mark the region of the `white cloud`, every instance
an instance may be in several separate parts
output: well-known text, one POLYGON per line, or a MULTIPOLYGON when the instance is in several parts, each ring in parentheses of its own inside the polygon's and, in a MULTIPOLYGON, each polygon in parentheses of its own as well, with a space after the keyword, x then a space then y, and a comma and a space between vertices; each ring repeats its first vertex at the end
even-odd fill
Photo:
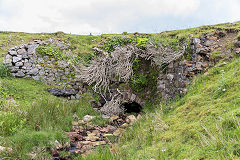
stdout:
POLYGON ((125 26, 137 24, 139 21, 148 23, 148 17, 159 17, 166 16, 183 17, 187 16, 194 12, 198 7, 200 3, 200 0, 131 0, 39 0, 0 0, 0 30, 6 30, 30 32, 52 32, 61 31, 81 34, 111 32, 120 32, 124 29, 129 29, 125 26))

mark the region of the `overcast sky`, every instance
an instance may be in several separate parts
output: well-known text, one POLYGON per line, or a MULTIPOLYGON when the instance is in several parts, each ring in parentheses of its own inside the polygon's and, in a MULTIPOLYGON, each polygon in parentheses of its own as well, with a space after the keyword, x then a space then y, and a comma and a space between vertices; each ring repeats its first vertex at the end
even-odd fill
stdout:
POLYGON ((0 31, 43 32, 51 32, 62 31, 67 33, 82 34, 95 34, 110 33, 135 32, 154 33, 166 30, 181 29, 210 24, 215 24, 219 23, 240 21, 240 0, 0 0, 0 31))

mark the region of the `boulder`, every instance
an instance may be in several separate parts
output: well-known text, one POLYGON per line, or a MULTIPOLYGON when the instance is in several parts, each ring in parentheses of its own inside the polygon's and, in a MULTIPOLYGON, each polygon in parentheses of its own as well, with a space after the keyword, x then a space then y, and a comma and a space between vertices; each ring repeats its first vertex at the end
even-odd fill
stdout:
POLYGON ((13 63, 14 63, 18 62, 22 60, 22 55, 16 55, 18 56, 14 56, 13 59, 13 63))
POLYGON ((38 73, 38 69, 36 68, 31 69, 28 73, 30 75, 37 75, 38 73))
POLYGON ((8 54, 7 53, 5 60, 6 65, 7 64, 11 64, 12 62, 12 56, 8 54))
POLYGON ((9 51, 8 53, 12 56, 16 56, 17 54, 17 52, 15 51, 9 51))
POLYGON ((25 75, 22 71, 18 71, 15 75, 16 77, 21 78, 25 76, 25 75))
POLYGON ((19 62, 15 63, 15 66, 18 67, 22 67, 23 65, 23 63, 22 62, 19 62))
POLYGON ((77 93, 77 91, 73 89, 60 89, 54 88, 52 89, 47 89, 52 95, 66 97, 70 97, 72 95, 76 95, 77 93))

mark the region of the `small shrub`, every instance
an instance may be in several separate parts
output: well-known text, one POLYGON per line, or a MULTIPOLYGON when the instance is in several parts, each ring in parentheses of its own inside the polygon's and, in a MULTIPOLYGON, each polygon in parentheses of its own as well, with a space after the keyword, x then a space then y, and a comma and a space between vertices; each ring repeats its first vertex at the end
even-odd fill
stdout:
POLYGON ((50 45, 46 45, 48 46, 40 46, 36 49, 37 53, 38 53, 44 56, 45 55, 51 56, 58 59, 62 59, 63 57, 62 51, 56 46, 50 45))
POLYGON ((130 37, 129 39, 124 37, 115 37, 111 38, 108 42, 104 44, 103 49, 109 53, 115 50, 113 49, 116 47, 117 47, 125 45, 131 42, 131 41, 130 37))
POLYGON ((141 49, 145 49, 146 46, 148 41, 148 38, 141 38, 137 37, 137 42, 135 46, 141 49))

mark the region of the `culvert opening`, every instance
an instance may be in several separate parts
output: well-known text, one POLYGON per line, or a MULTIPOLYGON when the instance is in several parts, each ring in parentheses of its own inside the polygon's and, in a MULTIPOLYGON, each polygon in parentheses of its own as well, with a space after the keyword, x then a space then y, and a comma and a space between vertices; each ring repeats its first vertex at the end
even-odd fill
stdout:
POLYGON ((142 106, 136 102, 126 102, 122 104, 125 110, 125 113, 134 113, 132 112, 136 113, 140 113, 142 109, 142 106))

